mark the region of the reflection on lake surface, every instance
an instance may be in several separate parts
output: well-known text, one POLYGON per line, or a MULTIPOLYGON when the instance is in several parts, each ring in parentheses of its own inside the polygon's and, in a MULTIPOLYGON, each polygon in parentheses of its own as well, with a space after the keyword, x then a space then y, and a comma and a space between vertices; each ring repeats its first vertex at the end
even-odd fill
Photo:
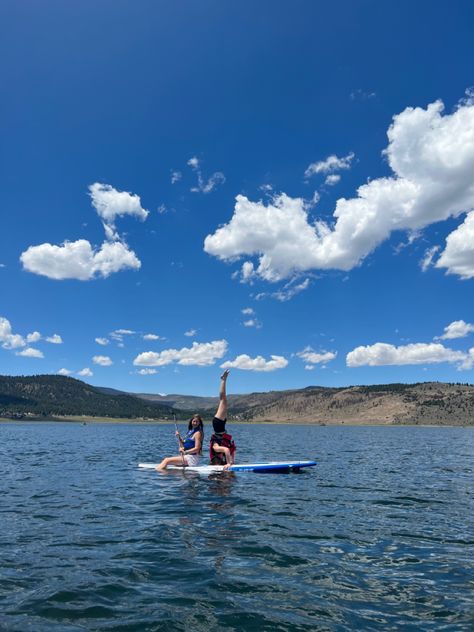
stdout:
POLYGON ((206 476, 177 472, 159 473, 137 470, 138 461, 155 462, 176 449, 173 425, 113 424, 17 423, 0 425, 0 630, 78 630, 162 631, 241 630, 472 630, 474 615, 473 580, 474 555, 473 500, 474 428, 251 426, 232 426, 239 462, 316 458, 318 467, 296 474, 239 474, 206 476))

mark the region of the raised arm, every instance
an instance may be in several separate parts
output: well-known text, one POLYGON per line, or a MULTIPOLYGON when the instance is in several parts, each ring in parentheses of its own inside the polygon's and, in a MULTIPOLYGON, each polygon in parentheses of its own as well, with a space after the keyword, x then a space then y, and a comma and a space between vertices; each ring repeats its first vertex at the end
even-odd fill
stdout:
POLYGON ((229 370, 225 370, 220 378, 219 399, 219 403, 217 411, 215 417, 224 421, 226 420, 227 416, 227 405, 226 384, 227 378, 229 374, 229 370))

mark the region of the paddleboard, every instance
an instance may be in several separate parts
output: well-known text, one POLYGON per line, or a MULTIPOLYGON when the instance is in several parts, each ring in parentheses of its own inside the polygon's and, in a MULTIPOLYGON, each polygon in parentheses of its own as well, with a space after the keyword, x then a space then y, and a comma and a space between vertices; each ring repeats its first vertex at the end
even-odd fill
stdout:
MULTIPOLYGON (((305 461, 275 462, 262 463, 240 464, 234 464, 226 471, 223 466, 204 465, 200 466, 168 466, 167 469, 192 471, 204 474, 231 472, 244 472, 267 473, 292 472, 298 471, 303 468, 312 467, 316 465, 316 461, 305 461)), ((138 467, 142 469, 156 469, 158 464, 148 463, 139 463, 138 467)))

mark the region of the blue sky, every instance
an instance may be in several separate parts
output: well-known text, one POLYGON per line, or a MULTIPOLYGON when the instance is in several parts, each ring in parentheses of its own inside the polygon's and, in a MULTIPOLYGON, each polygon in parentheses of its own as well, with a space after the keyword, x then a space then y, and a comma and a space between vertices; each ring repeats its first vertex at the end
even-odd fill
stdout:
POLYGON ((138 392, 214 394, 221 366, 232 368, 229 391, 244 392, 303 387, 438 380, 472 382, 474 358, 474 83, 472 51, 474 7, 466 0, 443 5, 430 2, 192 2, 112 1, 70 3, 49 1, 0 3, 2 78, 0 168, 2 184, 0 248, 0 373, 12 375, 62 372, 94 384, 138 392))

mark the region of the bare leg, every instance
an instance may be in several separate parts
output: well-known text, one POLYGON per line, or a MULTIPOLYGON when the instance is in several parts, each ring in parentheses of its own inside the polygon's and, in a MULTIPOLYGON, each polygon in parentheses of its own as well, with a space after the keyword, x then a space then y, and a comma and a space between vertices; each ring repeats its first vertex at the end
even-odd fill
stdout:
POLYGON ((177 456, 173 457, 168 457, 164 459, 163 460, 156 468, 157 471, 164 470, 168 465, 187 466, 186 459, 184 459, 180 456, 177 456))
POLYGON ((227 406, 226 385, 226 381, 229 374, 229 370, 225 370, 220 379, 219 399, 219 403, 217 411, 215 417, 224 421, 227 417, 227 406))
POLYGON ((216 443, 215 444, 214 442, 213 447, 214 452, 219 453, 225 453, 226 465, 225 467, 227 468, 233 464, 233 461, 230 449, 226 447, 220 446, 216 443))

